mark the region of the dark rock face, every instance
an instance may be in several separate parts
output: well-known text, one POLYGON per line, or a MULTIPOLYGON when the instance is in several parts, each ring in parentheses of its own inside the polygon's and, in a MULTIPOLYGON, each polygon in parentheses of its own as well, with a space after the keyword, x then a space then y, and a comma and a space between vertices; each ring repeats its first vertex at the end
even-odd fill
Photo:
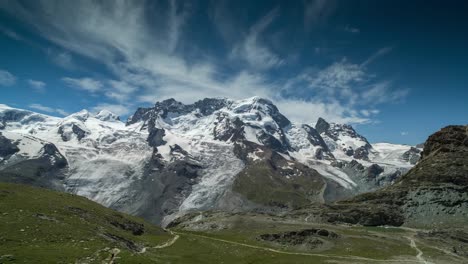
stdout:
POLYGON ((209 115, 227 105, 228 105, 228 100, 224 99, 208 98, 198 101, 193 104, 185 105, 172 98, 170 99, 164 100, 155 104, 154 108, 139 108, 135 114, 127 121, 127 125, 135 123, 141 121, 147 121, 152 117, 159 116, 163 118, 167 117, 169 113, 176 114, 186 114, 198 109, 200 116, 204 116, 209 115))
POLYGON ((344 162, 335 160, 333 161, 332 161, 330 165, 334 167, 340 168, 344 168, 342 167, 346 164, 344 162))
POLYGON ((62 140, 66 142, 67 141, 69 141, 69 139, 67 135, 66 135, 64 131, 63 126, 61 126, 60 128, 59 126, 58 133, 59 134, 60 134, 62 140))
POLYGON ((163 118, 167 117, 168 113, 185 114, 190 112, 191 108, 186 106, 180 102, 179 102, 172 98, 159 102, 156 103, 154 109, 155 113, 156 113, 163 118))
POLYGON ((199 109, 201 114, 205 116, 209 115, 218 110, 226 106, 228 102, 224 99, 209 98, 205 98, 205 99, 198 101, 194 103, 193 107, 199 109))
POLYGON ((283 128, 291 124, 291 123, 285 116, 281 114, 276 106, 269 101, 264 99, 258 99, 257 102, 259 104, 267 105, 269 114, 270 114, 275 122, 282 128, 283 128))
POLYGON ((388 225, 399 226, 404 223, 404 217, 403 217, 400 209, 396 206, 383 205, 381 206, 372 204, 372 205, 351 206, 342 204, 344 205, 332 205, 326 212, 322 217, 326 219, 329 222, 333 223, 337 222, 354 224, 358 224, 366 226, 373 226, 388 225))
POLYGON ((46 143, 43 148, 44 151, 43 158, 48 158, 52 162, 55 167, 60 168, 58 169, 65 168, 68 164, 68 163, 65 157, 63 156, 55 145, 51 143, 46 143))
POLYGON ((160 224, 164 217, 173 213, 177 212, 179 207, 182 202, 190 193, 193 184, 197 183, 199 175, 199 171, 202 167, 189 159, 179 159, 168 163, 162 160, 160 156, 155 155, 151 161, 146 166, 141 180, 133 183, 132 189, 138 190, 138 193, 134 193, 132 197, 123 202, 119 202, 112 205, 112 208, 117 209, 125 208, 126 212, 145 218, 156 224, 160 224))
POLYGON ((124 218, 119 214, 113 214, 114 217, 108 220, 110 224, 123 230, 132 232, 133 235, 137 235, 138 236, 143 234, 145 230, 144 225, 124 218))
POLYGON ((136 112, 131 116, 128 119, 126 123, 126 125, 129 125, 134 124, 140 121, 146 121, 150 118, 153 108, 138 108, 136 112))
MULTIPOLYGON (((71 125, 72 133, 76 135, 76 136, 79 141, 88 135, 88 132, 85 131, 77 125, 75 124, 73 124, 71 125)), ((63 126, 60 126, 58 130, 58 132, 60 135, 63 141, 66 141, 64 142, 71 140, 71 134, 64 129, 67 129, 63 126)))
POLYGON ((9 139, 5 137, 0 133, 0 158, 5 158, 9 156, 14 154, 19 151, 19 148, 9 139))
POLYGON ((86 136, 87 135, 86 131, 83 130, 78 126, 74 124, 72 126, 72 130, 75 135, 77 136, 78 140, 80 140, 86 136))
POLYGON ((258 237, 260 240, 272 242, 284 245, 290 245, 295 246, 300 245, 304 245, 311 249, 321 246, 324 242, 323 238, 336 239, 340 237, 339 235, 334 232, 324 229, 305 229, 305 230, 285 232, 283 233, 263 234, 258 237))
MULTIPOLYGON (((351 199, 339 202, 328 209, 325 214, 331 222, 337 222, 357 223, 367 225, 395 225, 428 226, 432 227, 445 226, 451 227, 465 225, 468 220, 468 126, 449 126, 430 136, 426 142, 421 160, 406 174, 401 177, 392 185, 376 191, 359 195, 351 199)), ((378 172, 378 167, 373 169, 378 172)))
POLYGON ((214 138, 217 140, 226 141, 230 140, 232 141, 236 141, 239 139, 244 137, 244 124, 241 120, 237 118, 232 121, 225 115, 220 112, 217 116, 217 120, 215 124, 216 125, 213 132, 214 138))
POLYGON ((420 157, 420 155, 421 151, 419 149, 412 147, 411 146, 410 150, 409 150, 404 153, 403 154, 402 158, 406 161, 410 162, 410 164, 415 164, 419 161, 420 157))
POLYGON ((234 152, 238 158, 245 162, 246 167, 236 176, 233 185, 232 190, 250 201, 267 208, 286 209, 296 208, 313 203, 323 203, 322 193, 326 184, 322 176, 316 171, 300 163, 289 161, 272 149, 264 146, 260 146, 254 143, 247 141, 235 144, 234 152), (253 160, 248 157, 252 155, 261 155, 261 159, 253 160), (260 154, 255 153, 260 151, 260 154))
POLYGON ((6 167, 0 170, 0 181, 15 183, 26 184, 58 190, 63 190, 62 181, 68 167, 68 163, 66 159, 58 150, 54 144, 50 143, 46 143, 43 147, 42 154, 40 157, 23 160, 6 167))
POLYGON ((323 229, 305 229, 305 230, 286 232, 282 233, 270 234, 264 234, 259 236, 258 239, 261 240, 271 242, 282 245, 289 246, 298 246, 305 247, 310 250, 321 247, 328 242, 324 239, 338 239, 340 236, 334 232, 323 229))
POLYGON ((315 128, 318 133, 325 138, 329 146, 332 150, 337 149, 341 149, 347 156, 359 159, 369 161, 369 154, 372 149, 371 145, 366 138, 357 133, 351 125, 343 124, 329 123, 322 118, 319 118, 316 124, 315 128), (362 142, 366 144, 363 146, 354 149, 350 146, 346 146, 345 144, 339 145, 330 144, 330 140, 337 143, 341 136, 347 136, 362 142))
POLYGON ((39 114, 24 110, 10 109, 12 110, 7 110, 3 111, 0 115, 0 130, 5 128, 9 122, 19 122, 23 124, 29 124, 33 123, 42 122, 45 120, 43 116, 39 114))
POLYGON ((428 232, 420 232, 416 235, 419 237, 427 240, 431 240, 439 242, 443 241, 445 244, 450 246, 451 252, 459 256, 464 257, 468 257, 468 234, 466 231, 457 229, 455 230, 449 230, 445 229, 443 230, 435 230, 428 232))
POLYGON ((321 148, 317 150, 317 152, 315 156, 317 159, 324 159, 333 160, 334 158, 333 154, 330 151, 330 150, 317 130, 307 125, 303 125, 302 127, 307 133, 307 139, 312 145, 316 146, 320 146, 321 148))
POLYGON ((354 150, 353 157, 354 158, 356 159, 369 160, 368 156, 369 154, 369 150, 371 147, 370 145, 362 146, 354 150))
POLYGON ((319 118, 317 122, 315 127, 316 129, 319 134, 326 132, 330 128, 330 124, 323 119, 324 118, 319 118))
POLYGON ((4 123, 11 122, 17 122, 19 121, 28 115, 29 113, 25 111, 8 110, 4 112, 2 117, 0 118, 0 122, 6 124, 4 123))
POLYGON ((373 164, 367 168, 367 177, 370 179, 375 179, 378 175, 384 171, 384 169, 380 166, 377 164, 373 164))
POLYGON ((264 145, 276 151, 282 152, 286 152, 289 148, 285 135, 282 132, 282 130, 279 131, 281 141, 279 140, 270 134, 262 131, 260 135, 257 135, 258 140, 264 145))
POLYGON ((349 164, 348 167, 353 168, 360 171, 363 171, 365 168, 362 164, 357 161, 353 159, 349 164))
POLYGON ((448 126, 432 135, 428 139, 424 145, 424 148, 421 157, 424 158, 437 151, 446 152, 463 152, 467 151, 468 145, 468 137, 467 126, 448 126))
POLYGON ((166 143, 163 139, 163 138, 165 135, 165 131, 164 129, 156 128, 152 128, 151 130, 150 128, 150 133, 148 136, 147 140, 150 146, 155 148, 159 146, 163 145, 166 143))
POLYGON ((463 186, 468 186, 468 126, 448 126, 430 136, 426 142, 422 153, 420 163, 407 174, 402 177, 403 181, 408 184, 417 184, 421 182, 436 183, 448 183, 463 186))
POLYGON ((354 155, 354 150, 351 148, 346 148, 348 149, 343 149, 343 150, 347 156, 351 156, 350 157, 354 155))
POLYGON ((114 243, 120 244, 119 245, 119 246, 127 248, 129 250, 134 253, 139 253, 144 248, 143 245, 138 244, 126 238, 109 233, 104 233, 100 235, 105 239, 114 243))

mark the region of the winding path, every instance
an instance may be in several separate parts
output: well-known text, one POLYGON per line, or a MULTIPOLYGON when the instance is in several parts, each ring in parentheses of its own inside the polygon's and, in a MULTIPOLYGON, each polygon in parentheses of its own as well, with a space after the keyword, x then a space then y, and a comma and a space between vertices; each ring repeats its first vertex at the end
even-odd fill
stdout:
MULTIPOLYGON (((152 248, 159 249, 160 249, 172 246, 179 238, 180 236, 176 234, 172 239, 168 241, 163 244, 155 246, 152 248)), ((171 231, 168 231, 172 234, 170 235, 174 235, 175 234, 171 231)))
MULTIPOLYGON (((171 235, 175 236, 166 242, 160 245, 156 245, 156 246, 150 248, 156 249, 160 249, 169 247, 173 245, 180 237, 180 236, 176 234, 176 235, 170 230, 165 230, 168 231, 171 235)), ((145 247, 138 253, 142 254, 146 252, 147 248, 145 247)))
MULTIPOLYGON (((391 263, 421 263, 420 260, 382 260, 363 257, 344 255, 322 254, 313 253, 293 252, 284 251, 270 248, 266 247, 252 245, 233 241, 222 239, 196 234, 191 233, 173 232, 174 234, 192 236, 211 240, 221 242, 257 249, 268 251, 280 254, 293 255, 310 256, 330 258, 334 258, 351 260, 364 261, 376 262, 391 263)), ((423 262, 429 264, 429 262, 423 262)))
POLYGON ((417 253, 416 257, 420 263, 429 264, 431 264, 431 262, 426 261, 423 257, 423 252, 418 248, 414 239, 415 238, 409 237, 406 238, 410 240, 410 246, 417 251, 417 253))

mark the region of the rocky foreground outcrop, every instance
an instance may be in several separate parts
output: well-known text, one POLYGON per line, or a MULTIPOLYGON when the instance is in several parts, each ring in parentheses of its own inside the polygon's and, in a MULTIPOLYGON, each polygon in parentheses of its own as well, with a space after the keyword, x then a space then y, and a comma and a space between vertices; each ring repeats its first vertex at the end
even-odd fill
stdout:
POLYGON ((341 222, 374 226, 381 225, 400 225, 422 227, 445 227, 464 226, 468 221, 468 126, 448 126, 430 136, 424 146, 421 159, 416 166, 403 176, 394 184, 374 192, 362 194, 350 199, 328 205, 323 208, 311 210, 315 217, 328 222, 341 222))

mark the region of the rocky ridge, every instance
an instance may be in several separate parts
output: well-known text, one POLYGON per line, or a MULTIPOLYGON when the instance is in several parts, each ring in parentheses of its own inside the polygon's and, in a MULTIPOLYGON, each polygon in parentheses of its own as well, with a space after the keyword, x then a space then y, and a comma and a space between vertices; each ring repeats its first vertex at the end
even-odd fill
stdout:
POLYGON ((63 118, 57 118, 5 106, 0 107, 1 140, 7 142, 1 149, 0 173, 4 178, 20 180, 7 175, 8 170, 22 171, 24 167, 11 161, 19 158, 27 160, 38 158, 51 161, 50 155, 54 156, 57 167, 45 166, 32 170, 36 173, 47 175, 43 184, 87 197, 106 206, 143 217, 157 223, 166 223, 186 212, 197 210, 228 210, 232 211, 259 210, 273 211, 294 209, 311 203, 318 204, 354 195, 390 184, 403 173, 412 167, 411 160, 415 160, 418 154, 408 146, 375 147, 348 125, 332 124, 320 118, 315 127, 307 124, 298 124, 288 120, 271 101, 255 97, 242 100, 208 98, 186 105, 171 99, 158 102, 152 107, 139 109, 124 123, 115 115, 107 111, 102 111, 95 115, 84 110, 63 118), (48 149, 56 149, 53 155, 44 150, 46 145, 48 149), (17 151, 15 147, 24 146, 24 151, 17 151))

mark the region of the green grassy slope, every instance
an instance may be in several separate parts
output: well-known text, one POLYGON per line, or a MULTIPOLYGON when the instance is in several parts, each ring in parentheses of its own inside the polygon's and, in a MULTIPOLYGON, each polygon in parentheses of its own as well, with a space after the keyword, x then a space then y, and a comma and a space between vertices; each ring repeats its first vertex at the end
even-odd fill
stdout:
POLYGON ((234 263, 390 263, 423 263, 417 257, 418 251, 412 247, 410 238, 414 240, 424 259, 434 263, 465 263, 466 258, 445 252, 451 250, 436 240, 427 240, 414 230, 357 227, 334 225, 323 225, 291 220, 260 214, 211 214, 207 212, 194 214, 194 219, 179 225, 167 232, 138 218, 113 211, 84 198, 69 194, 21 185, 0 183, 0 263, 178 263, 234 263), (302 230, 312 228, 326 229, 339 235, 338 238, 313 236, 325 242, 323 246, 313 249, 297 245, 282 244, 258 239, 261 235, 302 230))
POLYGON ((11 261, 15 263, 72 263, 76 262, 89 263, 99 263, 103 260, 110 260, 115 247, 121 251, 116 255, 121 262, 131 259, 137 262, 149 262, 149 255, 136 253, 146 247, 163 243, 173 236, 156 226, 134 217, 113 211, 82 197, 23 185, 0 183, 0 257, 0 263, 11 261))
MULTIPOLYGON (((219 250, 223 250, 230 258, 225 260, 224 263, 448 263, 466 263, 468 255, 466 256, 459 250, 457 255, 453 249, 457 244, 461 250, 467 250, 466 243, 449 239, 445 241, 439 236, 431 236, 429 231, 409 228, 371 227, 309 223, 303 219, 293 220, 272 215, 256 214, 237 214, 210 212, 184 216, 184 220, 174 227, 174 232, 180 234, 182 239, 190 239, 199 243, 218 243, 219 250), (324 242, 321 246, 314 248, 309 245, 302 243, 300 237, 290 240, 291 243, 278 241, 272 242, 259 239, 264 234, 281 234, 311 229, 325 230, 335 233, 338 237, 329 237, 317 235, 309 236, 313 239, 318 239, 324 242), (243 250, 237 250, 238 246, 242 246, 243 250), (418 259, 419 249, 422 252, 418 259)), ((178 247, 165 248, 161 253, 167 254, 178 247)), ((466 234, 466 230, 458 230, 458 234, 466 234)), ((179 253, 180 257, 188 257, 185 253, 179 253)), ((219 263, 213 258, 211 263, 219 263)), ((209 247, 205 247, 206 251, 213 249, 209 247)))

